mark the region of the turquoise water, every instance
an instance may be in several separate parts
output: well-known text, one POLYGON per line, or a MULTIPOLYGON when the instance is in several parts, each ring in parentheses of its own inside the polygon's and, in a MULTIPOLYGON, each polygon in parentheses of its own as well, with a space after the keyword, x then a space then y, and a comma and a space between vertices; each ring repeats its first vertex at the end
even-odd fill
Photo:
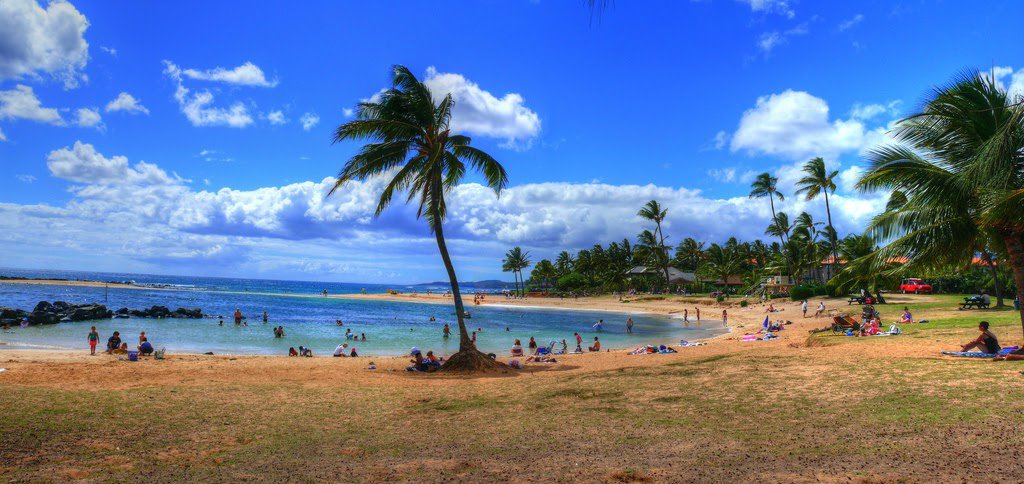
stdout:
MULTIPOLYGON (((175 319, 118 319, 16 328, 0 335, 0 348, 87 349, 86 338, 90 326, 97 326, 103 344, 115 329, 132 348, 143 330, 156 348, 165 347, 170 352, 285 355, 290 347, 307 346, 317 355, 330 355, 341 342, 349 342, 362 356, 406 354, 413 345, 445 356, 458 350, 457 326, 452 305, 316 297, 326 287, 331 294, 383 293, 385 286, 352 284, 83 273, 35 273, 0 270, 0 274, 97 280, 130 280, 170 286, 162 289, 113 289, 61 286, 9 284, 0 282, 0 305, 31 310, 39 300, 102 303, 115 310, 121 307, 138 309, 160 304, 170 308, 199 307, 207 314, 226 316, 222 327, 216 318, 195 320, 175 319), (236 307, 249 317, 248 326, 236 326, 230 317, 236 307), (345 341, 345 330, 367 335, 367 341, 345 341), (454 335, 448 340, 441 337, 444 323, 450 324, 454 335), (272 327, 284 326, 285 338, 273 338, 272 327), (266 325, 259 316, 265 309, 271 317, 266 325), (340 318, 345 326, 334 324, 340 318)), ((627 314, 612 312, 476 306, 467 324, 471 331, 478 328, 477 347, 484 351, 505 355, 517 337, 525 346, 532 335, 541 345, 566 339, 571 349, 575 346, 573 332, 580 332, 586 347, 598 335, 604 349, 630 348, 646 344, 676 344, 681 339, 694 340, 711 337, 726 332, 720 320, 685 323, 679 319, 649 314, 627 314), (634 319, 634 334, 625 333, 626 317, 634 319), (602 318, 606 323, 600 334, 591 326, 602 318)))

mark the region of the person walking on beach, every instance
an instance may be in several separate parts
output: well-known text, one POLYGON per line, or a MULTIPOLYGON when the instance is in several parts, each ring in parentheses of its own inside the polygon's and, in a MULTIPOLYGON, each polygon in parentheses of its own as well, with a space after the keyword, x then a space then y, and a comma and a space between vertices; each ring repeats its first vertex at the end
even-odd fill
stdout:
POLYGON ((632 331, 634 323, 631 317, 627 319, 626 323, 626 327, 627 333, 632 333, 632 331))
POLYGON ((95 355, 96 348, 99 339, 99 335, 95 327, 96 326, 91 326, 91 331, 88 335, 88 341, 90 348, 90 354, 95 355))
POLYGON ((700 311, 699 307, 695 307, 696 318, 698 322, 701 318, 700 315, 700 311))
POLYGON ((581 352, 582 338, 577 331, 576 333, 575 331, 574 335, 576 339, 577 345, 577 350, 581 352))
POLYGON ((234 315, 235 324, 240 326, 243 317, 241 311, 240 313, 240 308, 236 308, 234 315))

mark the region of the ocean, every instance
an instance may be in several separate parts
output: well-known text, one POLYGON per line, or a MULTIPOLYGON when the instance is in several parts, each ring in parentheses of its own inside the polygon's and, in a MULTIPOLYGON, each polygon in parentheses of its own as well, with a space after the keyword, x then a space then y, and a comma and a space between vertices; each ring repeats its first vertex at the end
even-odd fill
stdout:
MULTIPOLYGON (((5 349, 53 349, 89 351, 86 340, 90 325, 98 327, 102 345, 114 330, 134 348, 140 332, 144 332, 156 348, 166 348, 170 355, 175 352, 229 354, 285 355, 290 347, 307 346, 317 356, 331 355, 337 345, 347 341, 362 356, 407 354, 412 346, 444 356, 458 350, 457 323, 452 305, 320 297, 325 288, 330 295, 367 293, 380 294, 389 289, 425 292, 427 287, 393 285, 241 279, 88 272, 0 269, 0 275, 17 277, 122 282, 145 286, 139 289, 0 283, 0 305, 31 311, 39 301, 103 304, 114 311, 120 308, 143 309, 157 304, 171 309, 200 307, 209 319, 155 319, 135 318, 72 322, 16 328, 0 334, 0 353, 5 349), (236 326, 231 317, 237 307, 247 316, 247 326, 236 326), (368 337, 365 342, 345 339, 346 330, 368 337), (284 326, 285 338, 273 338, 272 327, 284 326), (453 336, 446 340, 441 335, 445 322, 451 325, 453 336), (269 323, 262 323, 263 310, 269 314, 269 323), (223 327, 216 316, 224 316, 223 327)), ((466 326, 477 332, 477 348, 505 356, 517 337, 525 347, 531 336, 541 345, 564 339, 574 348, 574 332, 580 332, 586 347, 598 335, 604 349, 632 348, 646 344, 678 344, 681 339, 698 340, 727 332, 721 321, 684 322, 680 319, 655 314, 517 307, 472 306, 470 295, 466 305, 471 314, 466 326), (625 333, 626 317, 634 319, 634 333, 625 333), (599 333, 592 326, 601 319, 606 323, 599 333)), ((436 293, 446 288, 432 287, 436 293)))

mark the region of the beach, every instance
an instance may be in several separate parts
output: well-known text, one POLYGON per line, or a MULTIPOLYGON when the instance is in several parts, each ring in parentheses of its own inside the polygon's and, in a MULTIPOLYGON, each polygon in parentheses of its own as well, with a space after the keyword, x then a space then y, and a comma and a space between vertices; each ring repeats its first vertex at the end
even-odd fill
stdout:
MULTIPOLYGON (((49 478, 114 479, 143 471, 155 479, 207 478, 320 480, 342 475, 361 480, 428 480, 589 479, 605 481, 761 479, 797 481, 957 479, 967 467, 973 477, 988 480, 1024 472, 1017 452, 1024 440, 1016 431, 1024 389, 1005 382, 1018 380, 1022 365, 943 357, 938 353, 974 336, 978 317, 993 320, 1009 344, 1019 330, 1010 311, 957 312, 951 296, 894 296, 880 309, 886 321, 908 304, 931 323, 906 326, 903 336, 856 338, 807 332, 828 325, 829 319, 800 318, 798 302, 776 302, 778 318, 792 320, 775 340, 742 342, 735 339, 756 329, 765 309, 730 310, 733 333, 669 355, 634 355, 619 351, 564 356, 555 364, 527 364, 525 369, 468 377, 404 372, 407 357, 315 358, 172 354, 165 360, 121 361, 110 355, 89 356, 86 352, 0 350, 3 415, 2 478, 15 480, 49 478), (990 438, 982 428, 1005 428, 999 439, 990 438), (984 459, 986 468, 970 467, 984 459)), ((576 303, 608 307, 620 304, 610 296, 576 303)), ((847 308, 844 300, 832 299, 828 306, 847 308)), ((542 305, 537 298, 523 304, 542 305)))

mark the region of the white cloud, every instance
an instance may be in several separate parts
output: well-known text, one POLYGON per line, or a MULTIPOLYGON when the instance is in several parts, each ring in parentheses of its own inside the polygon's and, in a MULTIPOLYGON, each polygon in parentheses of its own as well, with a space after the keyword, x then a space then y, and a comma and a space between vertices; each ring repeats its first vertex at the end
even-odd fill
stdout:
POLYGON ((103 51, 116 58, 118 54, 118 52, 116 49, 104 46, 100 46, 99 48, 103 51))
POLYGON ((222 82, 230 84, 245 86, 274 87, 279 83, 276 79, 272 81, 267 80, 263 71, 257 66, 251 62, 244 62, 246 63, 232 69, 227 69, 220 67, 208 70, 186 69, 182 71, 184 76, 192 79, 210 81, 222 82))
POLYGON ((840 153, 857 152, 884 139, 885 127, 869 128, 861 119, 829 119, 829 105, 822 99, 802 91, 787 90, 782 93, 759 97, 754 108, 745 111, 731 141, 731 152, 744 151, 751 154, 768 154, 801 161, 814 156, 836 158, 840 153))
POLYGON ((282 111, 278 110, 277 111, 273 111, 267 114, 266 117, 269 122, 274 125, 283 125, 288 121, 282 111))
POLYGON ((354 117, 355 113, 354 109, 350 108, 343 108, 343 115, 348 118, 354 117))
POLYGON ((778 31, 766 32, 762 34, 757 43, 758 47, 766 57, 771 54, 774 49, 789 42, 790 38, 808 33, 807 22, 800 25, 784 31, 778 31))
POLYGON ((102 121, 102 118, 97 108, 80 108, 76 110, 76 115, 75 124, 81 127, 90 128, 95 128, 102 131, 106 128, 102 121))
POLYGON ((118 112, 122 111, 131 114, 149 114, 149 110, 139 102, 140 101, 130 94, 126 92, 121 92, 116 98, 108 103, 105 108, 105 112, 118 112))
POLYGON ((22 85, 17 85, 14 90, 0 91, 0 119, 23 119, 55 125, 63 125, 64 121, 56 108, 43 108, 41 103, 30 86, 22 85))
POLYGON ((314 127, 320 122, 320 118, 317 114, 307 112, 301 116, 300 120, 303 130, 310 131, 314 127))
POLYGON ((795 11, 792 9, 788 0, 736 0, 742 3, 749 5, 752 11, 760 13, 770 13, 782 15, 791 19, 795 16, 795 11))
POLYGON ((8 141, 6 135, 2 132, 4 131, 0 130, 0 142, 8 141))
POLYGON ((36 78, 45 73, 63 82, 66 88, 75 88, 80 81, 88 80, 83 71, 89 58, 88 47, 84 34, 89 25, 88 20, 69 2, 58 0, 50 1, 44 9, 36 0, 2 0, 0 4, 0 79, 36 78))
POLYGON ((96 151, 93 145, 76 141, 72 148, 67 147, 52 151, 47 156, 47 166, 53 176, 67 180, 92 185, 138 185, 177 184, 181 179, 170 176, 156 165, 141 161, 133 167, 129 165, 127 158, 122 156, 105 157, 96 151))
POLYGON ((729 134, 724 130, 720 130, 720 131, 716 133, 714 140, 714 147, 716 150, 720 150, 724 148, 728 142, 729 138, 729 134))
POLYGON ((208 91, 201 91, 193 93, 182 84, 182 71, 177 65, 165 60, 165 68, 164 73, 176 83, 176 90, 174 96, 178 102, 180 108, 192 125, 197 127, 214 126, 224 126, 238 128, 243 128, 253 123, 253 119, 245 105, 239 102, 232 104, 229 108, 213 107, 214 95, 208 91))
POLYGON ((541 121, 538 115, 524 105, 525 99, 518 93, 508 93, 499 98, 459 74, 449 73, 440 73, 433 67, 428 67, 424 83, 438 99, 450 93, 455 101, 452 116, 451 125, 452 131, 497 138, 505 140, 505 147, 526 148, 541 131, 541 121))
POLYGON ((865 17, 863 14, 858 13, 851 18, 847 20, 840 23, 837 27, 838 31, 842 32, 847 30, 855 26, 863 21, 865 17))
POLYGON ((19 180, 20 182, 28 184, 34 183, 36 181, 36 177, 32 175, 24 174, 17 174, 19 175, 15 175, 15 178, 19 180))
MULTIPOLYGON (((1010 96, 1014 98, 1024 96, 1024 67, 1015 71, 1012 67, 1006 66, 993 67, 991 73, 993 74, 998 86, 1004 89, 1008 90, 1010 96)), ((983 75, 988 76, 990 72, 984 72, 983 75)))
MULTIPOLYGON (((63 206, 0 204, 0 250, 29 261, 69 253, 76 259, 109 261, 125 268, 195 270, 208 274, 217 269, 257 273, 306 269, 314 273, 339 267, 360 278, 432 277, 441 271, 436 260, 436 246, 424 222, 415 218, 415 207, 397 203, 375 221, 373 212, 386 179, 378 178, 347 185, 330 198, 325 195, 334 182, 333 178, 246 190, 224 188, 214 191, 190 189, 186 181, 146 161, 132 164, 123 156, 105 157, 88 144, 76 142, 74 146, 51 152, 46 163, 54 176, 74 183, 71 201, 63 206), (110 244, 109 233, 118 233, 118 244, 110 244), (321 259, 326 265, 305 263, 321 259)), ((684 235, 718 243, 732 236, 748 240, 761 237, 770 217, 768 204, 741 198, 712 198, 690 188, 649 185, 615 185, 596 183, 532 183, 509 188, 499 200, 489 188, 473 183, 461 184, 450 193, 446 232, 463 274, 491 276, 499 271, 500 254, 511 244, 525 245, 541 258, 563 249, 575 249, 635 236, 642 224, 635 211, 649 199, 657 199, 670 209, 665 230, 679 241, 684 235)), ((830 199, 840 234, 858 229, 884 204, 884 199, 853 196, 842 189, 830 199)), ((792 196, 776 208, 795 213, 805 210, 823 219, 825 205, 819 201, 806 202, 792 196)))

